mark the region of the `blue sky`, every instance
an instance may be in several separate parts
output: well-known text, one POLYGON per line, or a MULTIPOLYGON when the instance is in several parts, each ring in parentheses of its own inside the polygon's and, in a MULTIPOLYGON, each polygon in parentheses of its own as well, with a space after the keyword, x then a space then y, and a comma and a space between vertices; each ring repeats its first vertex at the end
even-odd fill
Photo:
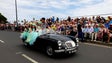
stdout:
MULTIPOLYGON (((62 18, 66 18, 68 16, 74 17, 88 15, 92 15, 103 14, 112 13, 111 9, 112 11, 112 1, 110 0, 17 0, 18 6, 18 14, 19 20, 23 20, 24 19, 28 20, 32 20, 32 18, 38 19, 42 17, 48 17, 46 18, 53 16, 62 18)), ((15 19, 15 13, 14 0, 0 0, 0 13, 1 13, 7 17, 8 19, 8 21, 14 21, 15 19)))

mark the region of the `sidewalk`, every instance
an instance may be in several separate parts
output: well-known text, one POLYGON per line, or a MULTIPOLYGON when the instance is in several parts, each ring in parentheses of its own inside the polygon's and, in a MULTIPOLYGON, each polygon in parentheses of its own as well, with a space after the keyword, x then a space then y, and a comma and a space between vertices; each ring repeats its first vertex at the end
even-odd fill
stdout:
POLYGON ((86 41, 86 43, 90 43, 102 45, 108 46, 112 46, 112 42, 108 43, 107 43, 100 41, 86 41))

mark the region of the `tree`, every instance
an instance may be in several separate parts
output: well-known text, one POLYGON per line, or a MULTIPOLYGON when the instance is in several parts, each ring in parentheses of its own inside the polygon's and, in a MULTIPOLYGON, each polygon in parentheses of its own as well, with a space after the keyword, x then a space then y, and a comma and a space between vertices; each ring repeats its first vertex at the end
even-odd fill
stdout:
POLYGON ((0 13, 0 23, 8 23, 7 20, 7 18, 0 13))

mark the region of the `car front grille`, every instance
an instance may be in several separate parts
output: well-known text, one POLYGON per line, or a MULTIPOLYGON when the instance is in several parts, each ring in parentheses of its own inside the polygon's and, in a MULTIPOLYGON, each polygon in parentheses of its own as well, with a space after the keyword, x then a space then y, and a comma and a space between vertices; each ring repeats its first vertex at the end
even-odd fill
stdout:
POLYGON ((69 43, 66 43, 67 48, 72 48, 72 44, 68 42, 69 43))

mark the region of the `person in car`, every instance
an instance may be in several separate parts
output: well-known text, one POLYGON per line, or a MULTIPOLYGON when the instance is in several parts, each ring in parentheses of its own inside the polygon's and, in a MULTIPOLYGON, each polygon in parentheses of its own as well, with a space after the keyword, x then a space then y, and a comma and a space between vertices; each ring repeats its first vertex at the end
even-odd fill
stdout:
POLYGON ((21 33, 20 38, 24 39, 23 40, 23 41, 27 39, 27 35, 29 34, 28 30, 29 31, 27 27, 25 27, 23 32, 21 33))
POLYGON ((30 44, 28 45, 33 45, 36 39, 39 35, 38 32, 35 31, 33 27, 30 27, 29 30, 29 34, 28 32, 27 38, 25 42, 28 42, 30 44))

